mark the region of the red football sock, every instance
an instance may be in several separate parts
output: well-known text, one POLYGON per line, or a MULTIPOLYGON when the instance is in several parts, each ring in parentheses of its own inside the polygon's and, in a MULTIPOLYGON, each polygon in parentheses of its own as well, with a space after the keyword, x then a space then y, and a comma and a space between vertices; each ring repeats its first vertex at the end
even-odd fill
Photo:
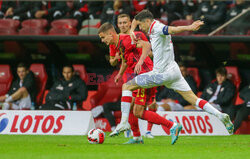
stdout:
MULTIPOLYGON (((147 130, 147 131, 151 131, 152 129, 153 123, 149 122, 148 121, 147 130)), ((156 112, 156 109, 149 109, 149 111, 156 112)))
POLYGON ((141 136, 139 128, 138 119, 139 118, 135 117, 133 113, 130 113, 129 117, 129 121, 131 128, 131 129, 133 133, 133 137, 137 137, 141 136))
POLYGON ((157 113, 150 111, 145 110, 143 113, 142 119, 147 120, 149 122, 160 125, 163 125, 170 129, 172 127, 173 123, 173 122, 166 119, 157 114, 157 113))

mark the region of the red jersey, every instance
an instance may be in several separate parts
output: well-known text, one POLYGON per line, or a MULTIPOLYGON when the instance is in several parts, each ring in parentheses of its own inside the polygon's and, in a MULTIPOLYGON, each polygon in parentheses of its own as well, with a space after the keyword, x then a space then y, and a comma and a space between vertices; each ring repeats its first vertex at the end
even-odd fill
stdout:
MULTIPOLYGON (((134 70, 134 69, 136 65, 139 60, 142 53, 142 48, 138 48, 137 49, 136 44, 131 44, 131 40, 130 35, 123 34, 119 36, 118 46, 112 45, 110 45, 110 56, 115 56, 115 55, 118 51, 123 59, 124 58, 128 66, 123 76, 123 82, 127 82, 135 77, 134 70)), ((133 91, 133 97, 135 97, 135 104, 144 105, 144 107, 147 103, 147 105, 151 104, 154 100, 156 91, 156 87, 148 89, 143 89, 143 88, 133 91)), ((143 73, 151 71, 153 68, 153 64, 152 60, 148 57, 147 56, 141 67, 142 68, 140 74, 143 73)), ((145 35, 141 32, 134 32, 137 39, 142 39, 140 40, 148 41, 148 40, 145 35)))
MULTIPOLYGON (((124 35, 119 35, 119 41, 117 47, 116 45, 116 49, 120 51, 122 58, 124 58, 128 66, 126 72, 131 74, 135 72, 134 71, 135 66, 139 60, 142 53, 142 48, 138 48, 137 49, 136 44, 131 44, 131 39, 129 35, 123 34, 124 35)), ((143 73, 151 71, 153 68, 153 64, 152 60, 148 57, 147 56, 142 65, 142 69, 140 73, 140 74, 143 73)), ((141 32, 135 32, 136 38, 148 41, 145 35, 141 32)))
POLYGON ((117 50, 115 45, 111 44, 113 45, 109 45, 109 50, 110 56, 115 57, 116 53, 120 51, 118 50, 117 50))

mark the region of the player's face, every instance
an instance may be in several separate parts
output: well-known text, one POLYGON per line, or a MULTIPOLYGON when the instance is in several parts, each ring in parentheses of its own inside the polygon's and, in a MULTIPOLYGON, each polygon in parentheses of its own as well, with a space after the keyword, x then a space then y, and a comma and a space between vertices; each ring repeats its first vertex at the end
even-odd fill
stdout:
POLYGON ((123 18, 118 18, 118 23, 117 21, 118 28, 119 28, 121 33, 126 34, 129 32, 131 26, 131 22, 129 18, 127 17, 121 17, 123 18))
POLYGON ((72 68, 68 67, 64 67, 63 70, 62 74, 63 74, 64 79, 67 81, 71 80, 71 79, 73 76, 73 72, 72 68))
POLYGON ((27 71, 25 67, 18 67, 17 69, 17 73, 20 79, 23 80, 26 76, 28 73, 28 69, 27 71))
POLYGON ((222 75, 218 73, 217 72, 216 77, 218 84, 222 84, 226 79, 226 76, 222 75))
POLYGON ((112 35, 108 32, 103 33, 105 32, 101 32, 99 35, 99 36, 101 40, 101 41, 107 45, 113 44, 113 39, 112 35))
POLYGON ((137 23, 139 26, 140 30, 146 33, 148 32, 150 25, 151 24, 149 20, 148 19, 141 21, 137 21, 137 23))

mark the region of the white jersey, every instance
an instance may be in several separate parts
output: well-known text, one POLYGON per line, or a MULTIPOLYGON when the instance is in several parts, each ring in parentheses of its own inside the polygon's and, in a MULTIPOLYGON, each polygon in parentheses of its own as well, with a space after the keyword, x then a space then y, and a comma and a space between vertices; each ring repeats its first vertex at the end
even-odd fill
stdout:
POLYGON ((154 67, 153 65, 153 70, 160 72, 164 72, 170 65, 173 61, 174 63, 174 55, 173 44, 171 39, 171 35, 168 34, 168 27, 156 20, 155 19, 152 23, 148 32, 149 35, 152 48, 153 56, 154 56, 153 61, 154 67))

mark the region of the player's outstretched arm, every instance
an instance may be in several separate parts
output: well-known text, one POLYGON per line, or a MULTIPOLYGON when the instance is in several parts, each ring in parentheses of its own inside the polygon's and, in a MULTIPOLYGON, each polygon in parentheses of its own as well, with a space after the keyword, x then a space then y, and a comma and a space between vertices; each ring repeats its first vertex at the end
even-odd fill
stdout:
POLYGON ((146 58, 149 54, 151 51, 151 45, 148 41, 138 40, 137 42, 137 46, 140 46, 142 49, 142 53, 138 62, 135 67, 134 72, 137 74, 139 74, 141 70, 141 66, 146 58))
POLYGON ((198 20, 194 22, 190 25, 186 26, 176 26, 178 27, 170 26, 168 28, 168 32, 169 34, 173 34, 180 33, 186 31, 195 31, 199 30, 199 29, 203 24, 204 26, 204 22, 199 20, 198 20))

